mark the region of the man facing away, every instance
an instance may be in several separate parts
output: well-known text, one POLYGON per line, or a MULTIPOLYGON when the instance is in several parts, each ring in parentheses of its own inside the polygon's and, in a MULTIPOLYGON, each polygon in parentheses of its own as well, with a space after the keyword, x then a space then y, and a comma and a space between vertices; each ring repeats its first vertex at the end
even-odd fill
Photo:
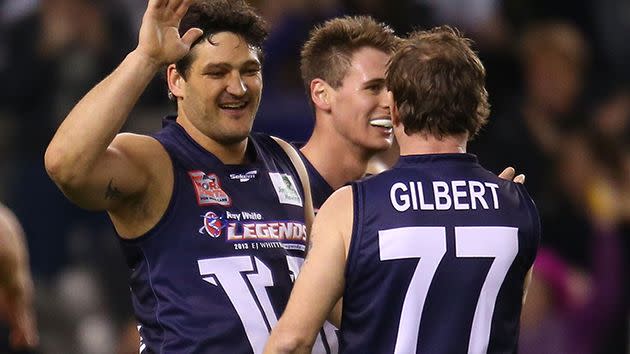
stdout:
POLYGON ((319 327, 337 301, 343 296, 340 345, 342 353, 515 353, 521 308, 531 268, 540 239, 540 223, 535 206, 522 185, 501 179, 481 167, 473 155, 466 154, 466 143, 485 124, 489 111, 485 86, 485 70, 466 39, 449 27, 439 27, 430 31, 413 33, 393 57, 385 79, 392 96, 392 120, 401 151, 400 161, 390 170, 340 189, 334 193, 318 212, 311 236, 311 248, 286 309, 270 338, 265 353, 307 353, 319 327))
POLYGON ((150 0, 144 15, 137 48, 129 54, 115 71, 96 86, 77 104, 62 123, 47 149, 45 160, 48 173, 68 198, 84 208, 107 211, 117 232, 131 271, 130 288, 141 339, 141 353, 260 353, 271 329, 287 303, 292 283, 303 261, 306 241, 305 205, 309 203, 289 156, 270 136, 250 133, 262 91, 261 62, 261 45, 266 33, 261 19, 244 1, 210 0, 150 0), (177 116, 165 119, 164 128, 153 136, 119 133, 132 108, 149 82, 162 66, 167 66, 166 75, 170 98, 177 103, 177 116))

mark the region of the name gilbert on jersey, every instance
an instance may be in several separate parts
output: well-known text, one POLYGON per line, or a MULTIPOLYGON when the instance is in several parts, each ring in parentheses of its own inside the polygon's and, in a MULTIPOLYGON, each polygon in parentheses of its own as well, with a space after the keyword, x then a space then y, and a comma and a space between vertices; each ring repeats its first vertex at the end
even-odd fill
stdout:
POLYGON ((499 203, 497 195, 498 185, 494 183, 475 181, 454 180, 449 182, 441 181, 424 182, 425 184, 419 181, 399 182, 394 183, 390 189, 390 200, 392 205, 397 211, 402 212, 409 210, 447 210, 451 209, 458 210, 483 209, 499 209, 499 203))

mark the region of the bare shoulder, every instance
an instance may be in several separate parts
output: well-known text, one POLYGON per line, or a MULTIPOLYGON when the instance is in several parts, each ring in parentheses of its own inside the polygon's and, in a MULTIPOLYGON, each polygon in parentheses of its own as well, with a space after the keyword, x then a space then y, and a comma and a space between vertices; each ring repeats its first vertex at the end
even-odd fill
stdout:
POLYGON ((353 194, 351 186, 344 186, 333 193, 322 206, 316 216, 311 237, 314 238, 334 236, 341 236, 344 240, 347 251, 351 236, 353 224, 353 194))
POLYGON ((121 154, 139 168, 147 173, 149 180, 161 179, 165 174, 164 172, 170 168, 171 164, 170 158, 164 147, 155 138, 146 135, 130 133, 120 133, 115 138, 108 148, 118 154, 121 154))
MULTIPOLYGON (((133 238, 145 233, 158 222, 168 207, 173 188, 174 174, 171 160, 166 150, 155 138, 146 135, 127 133, 122 133, 117 135, 107 150, 123 157, 133 165, 138 173, 128 174, 126 178, 139 180, 142 186, 137 195, 130 195, 125 202, 120 204, 119 208, 107 210, 119 234, 125 238, 133 238)), ((106 194, 112 196, 118 192, 115 182, 108 184, 106 194)))
POLYGON ((333 213, 335 208, 343 206, 347 204, 352 205, 353 200, 352 187, 350 186, 343 186, 334 192, 326 201, 320 209, 320 213, 323 208, 330 209, 333 213))
POLYGON ((110 145, 110 148, 118 149, 126 153, 131 157, 141 157, 168 158, 168 154, 162 145, 154 138, 147 135, 131 133, 121 133, 116 135, 116 136, 110 145))

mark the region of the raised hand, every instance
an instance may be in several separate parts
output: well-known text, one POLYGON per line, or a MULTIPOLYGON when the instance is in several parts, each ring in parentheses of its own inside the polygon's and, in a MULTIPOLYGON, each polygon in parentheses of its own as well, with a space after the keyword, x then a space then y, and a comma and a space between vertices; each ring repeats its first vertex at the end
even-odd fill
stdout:
POLYGON ((191 44, 203 34, 202 30, 198 28, 189 29, 181 38, 178 31, 178 27, 182 18, 186 13, 193 0, 149 0, 147 9, 143 17, 141 29, 140 29, 138 46, 136 52, 145 56, 158 65, 172 64, 187 54, 190 49, 191 44))

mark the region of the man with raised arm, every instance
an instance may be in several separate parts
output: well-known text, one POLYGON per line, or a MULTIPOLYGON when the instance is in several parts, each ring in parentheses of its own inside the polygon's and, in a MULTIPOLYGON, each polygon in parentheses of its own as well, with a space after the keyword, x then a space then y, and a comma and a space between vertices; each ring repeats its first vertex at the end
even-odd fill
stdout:
POLYGON ((150 0, 142 22, 137 48, 126 57, 117 69, 89 92, 73 109, 62 123, 47 149, 45 160, 47 172, 68 198, 84 208, 107 211, 117 232, 131 272, 130 288, 141 339, 140 352, 147 353, 260 353, 269 334, 286 304, 293 281, 303 261, 307 234, 305 208, 311 200, 301 183, 292 159, 272 137, 250 132, 261 96, 261 46, 266 34, 262 19, 243 1, 219 0, 150 0), (177 116, 165 118, 163 129, 151 136, 119 133, 135 103, 149 82, 165 66, 170 98, 177 103, 177 116))

